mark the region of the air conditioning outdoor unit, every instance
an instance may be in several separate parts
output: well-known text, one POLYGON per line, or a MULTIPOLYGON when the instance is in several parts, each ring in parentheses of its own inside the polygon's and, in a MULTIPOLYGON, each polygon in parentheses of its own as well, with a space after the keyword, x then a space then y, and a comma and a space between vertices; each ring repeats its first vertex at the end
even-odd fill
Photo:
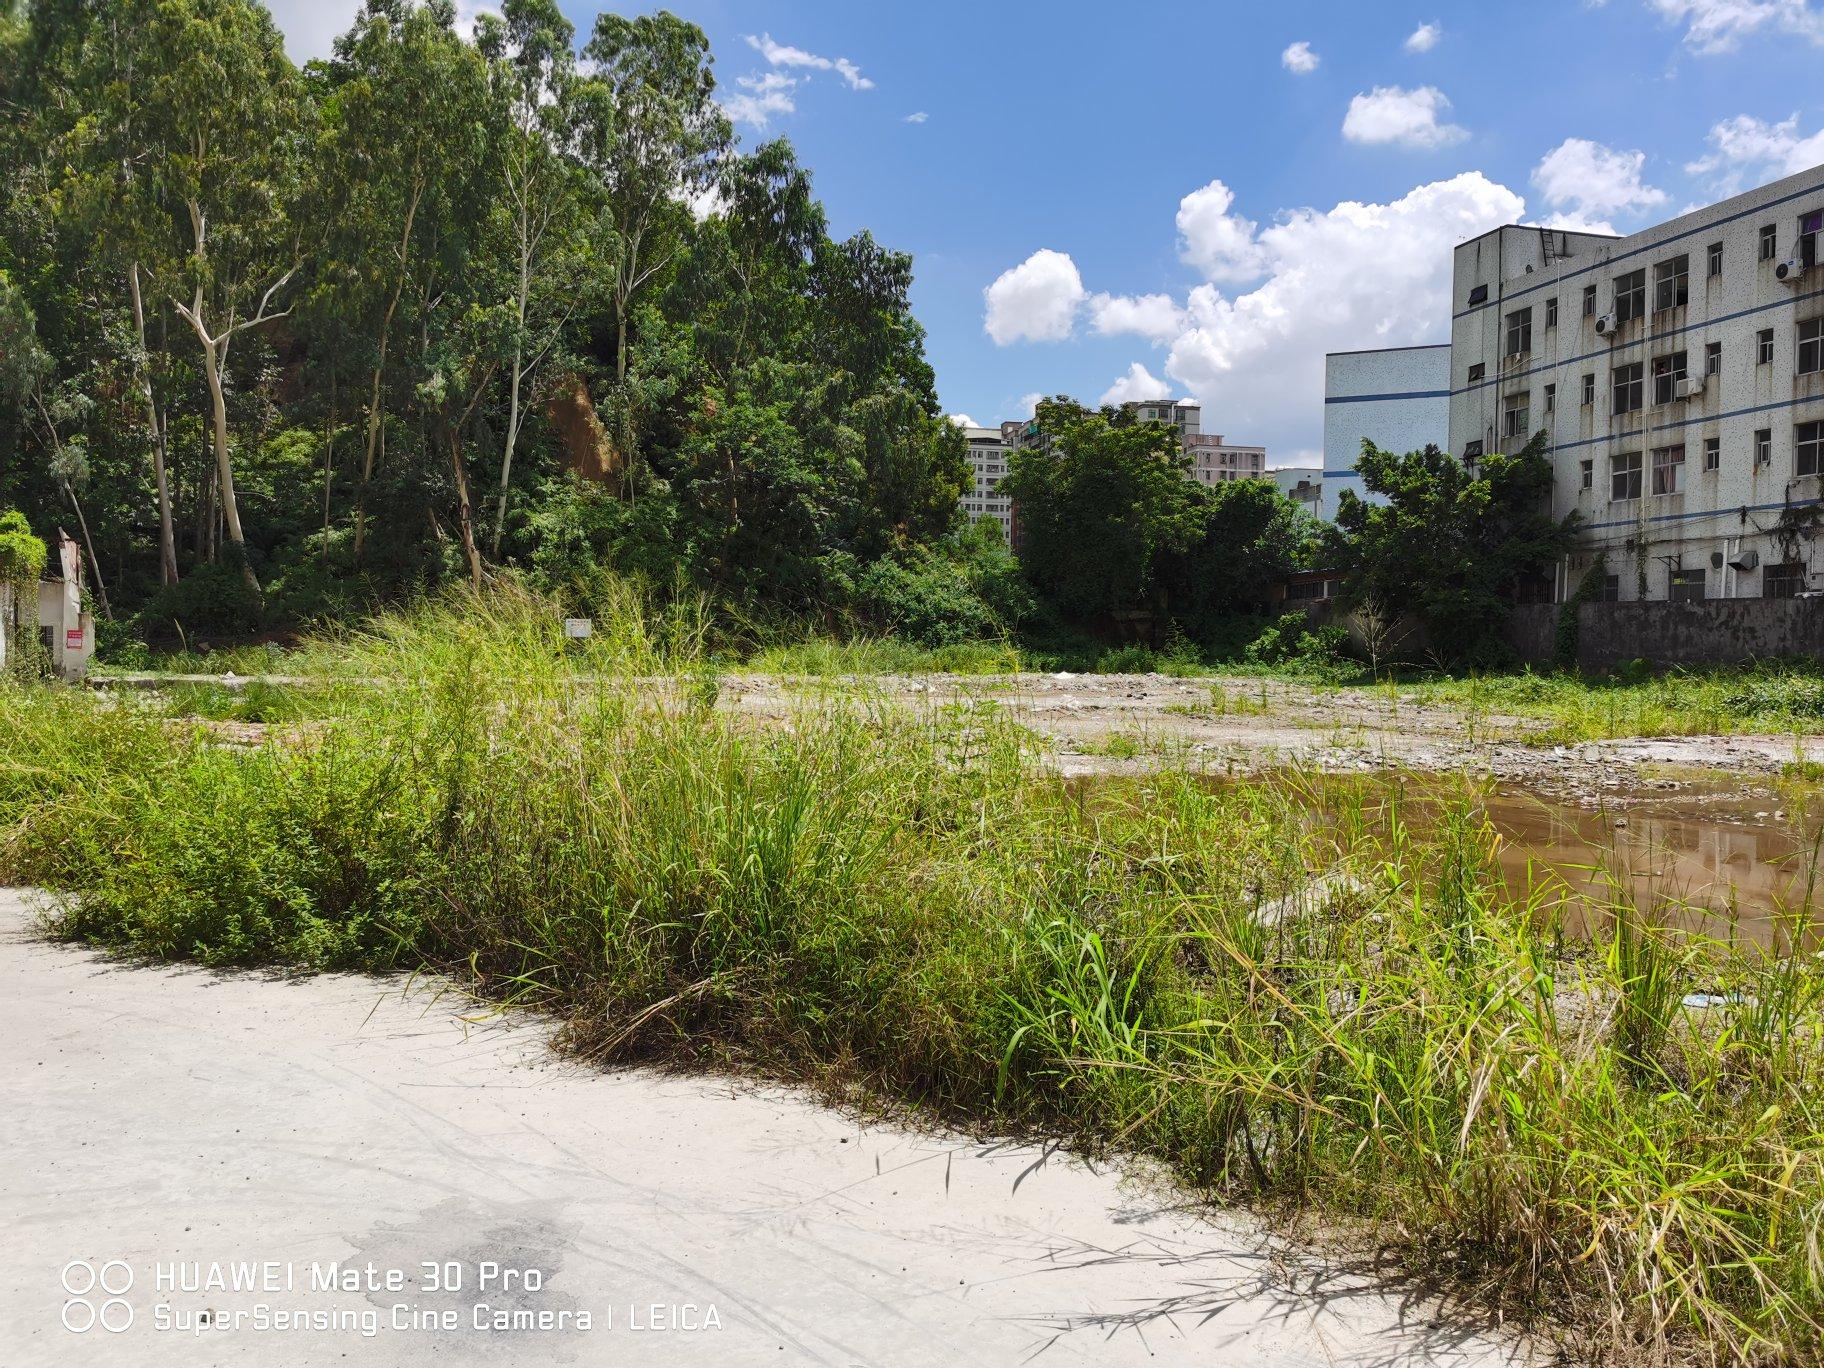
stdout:
POLYGON ((1774 271, 1777 280, 1786 283, 1795 283, 1804 275, 1805 267, 1801 258, 1795 256, 1777 264, 1774 271))
POLYGON ((1686 400, 1700 396, 1705 392, 1707 378, 1700 376, 1678 380, 1675 386, 1675 395, 1678 399, 1686 400))
POLYGON ((1616 315, 1612 312, 1599 316, 1596 321, 1595 330, 1599 336, 1606 336, 1615 331, 1618 325, 1616 315))

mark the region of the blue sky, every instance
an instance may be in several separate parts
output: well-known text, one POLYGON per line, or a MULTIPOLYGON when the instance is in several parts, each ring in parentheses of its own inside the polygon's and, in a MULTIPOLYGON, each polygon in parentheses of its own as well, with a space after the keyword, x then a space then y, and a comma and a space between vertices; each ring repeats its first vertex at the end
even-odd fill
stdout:
MULTIPOLYGON (((1025 415, 1031 394, 1065 392, 1089 401, 1159 390, 1203 400, 1206 429, 1269 446, 1269 464, 1291 464, 1319 449, 1324 351, 1445 339, 1449 246, 1501 221, 1566 222, 1629 231, 1824 159, 1824 0, 1539 0, 1528 4, 1284 3, 870 3, 674 0, 670 8, 702 25, 714 45, 718 83, 745 141, 786 135, 809 167, 838 234, 865 228, 916 258, 915 300, 946 409, 985 422, 1025 415)), ((353 0, 286 0, 272 5, 297 59, 320 54, 353 12, 353 0)), ((566 3, 585 34, 597 6, 566 3)))

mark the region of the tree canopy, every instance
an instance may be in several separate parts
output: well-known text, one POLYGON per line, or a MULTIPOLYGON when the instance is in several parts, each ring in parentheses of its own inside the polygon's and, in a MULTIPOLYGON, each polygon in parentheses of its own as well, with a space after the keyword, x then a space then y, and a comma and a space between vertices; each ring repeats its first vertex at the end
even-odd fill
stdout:
MULTIPOLYGON (((879 588, 930 557, 954 562, 967 467, 962 437, 942 415, 911 299, 912 261, 864 233, 838 241, 790 144, 741 145, 717 102, 713 58, 701 29, 671 14, 601 15, 579 36, 552 0, 508 0, 465 35, 448 0, 365 0, 328 59, 295 69, 266 10, 254 0, 44 0, 0 16, 0 500, 37 521, 86 514, 96 572, 145 632, 244 631, 354 610, 431 585, 514 567, 563 587, 607 567, 706 592, 742 614, 879 612, 879 588)), ((972 590, 983 577, 960 568, 945 582, 972 590)))

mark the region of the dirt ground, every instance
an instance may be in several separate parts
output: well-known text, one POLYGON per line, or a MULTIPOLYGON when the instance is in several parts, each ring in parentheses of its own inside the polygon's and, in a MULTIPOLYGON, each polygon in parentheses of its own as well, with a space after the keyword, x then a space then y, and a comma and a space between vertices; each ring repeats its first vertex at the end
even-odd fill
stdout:
POLYGON ((1667 737, 1584 742, 1566 746, 1526 740, 1546 730, 1539 719, 1485 714, 1474 718, 1455 708, 1359 689, 1322 689, 1290 682, 1243 678, 1051 674, 1010 677, 932 676, 819 681, 736 675, 723 680, 722 704, 745 714, 781 717, 809 693, 826 692, 887 697, 932 707, 999 704, 1042 739, 1052 764, 1065 775, 1139 773, 1166 763, 1188 765, 1216 774, 1240 774, 1294 764, 1332 773, 1400 768, 1424 772, 1467 772, 1586 807, 1680 791, 1697 796, 1719 789, 1735 802, 1764 791, 1791 761, 1824 758, 1824 738, 1798 743, 1791 735, 1667 737))

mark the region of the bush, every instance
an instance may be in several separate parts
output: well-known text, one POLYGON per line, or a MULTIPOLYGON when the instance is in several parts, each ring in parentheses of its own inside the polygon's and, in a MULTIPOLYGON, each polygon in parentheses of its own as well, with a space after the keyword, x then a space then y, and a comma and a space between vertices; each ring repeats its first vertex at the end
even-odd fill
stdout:
POLYGON ((147 638, 178 636, 187 640, 203 635, 227 636, 246 635, 259 629, 264 612, 260 596, 248 585, 238 565, 226 554, 222 560, 195 568, 176 585, 163 586, 136 618, 147 638))

